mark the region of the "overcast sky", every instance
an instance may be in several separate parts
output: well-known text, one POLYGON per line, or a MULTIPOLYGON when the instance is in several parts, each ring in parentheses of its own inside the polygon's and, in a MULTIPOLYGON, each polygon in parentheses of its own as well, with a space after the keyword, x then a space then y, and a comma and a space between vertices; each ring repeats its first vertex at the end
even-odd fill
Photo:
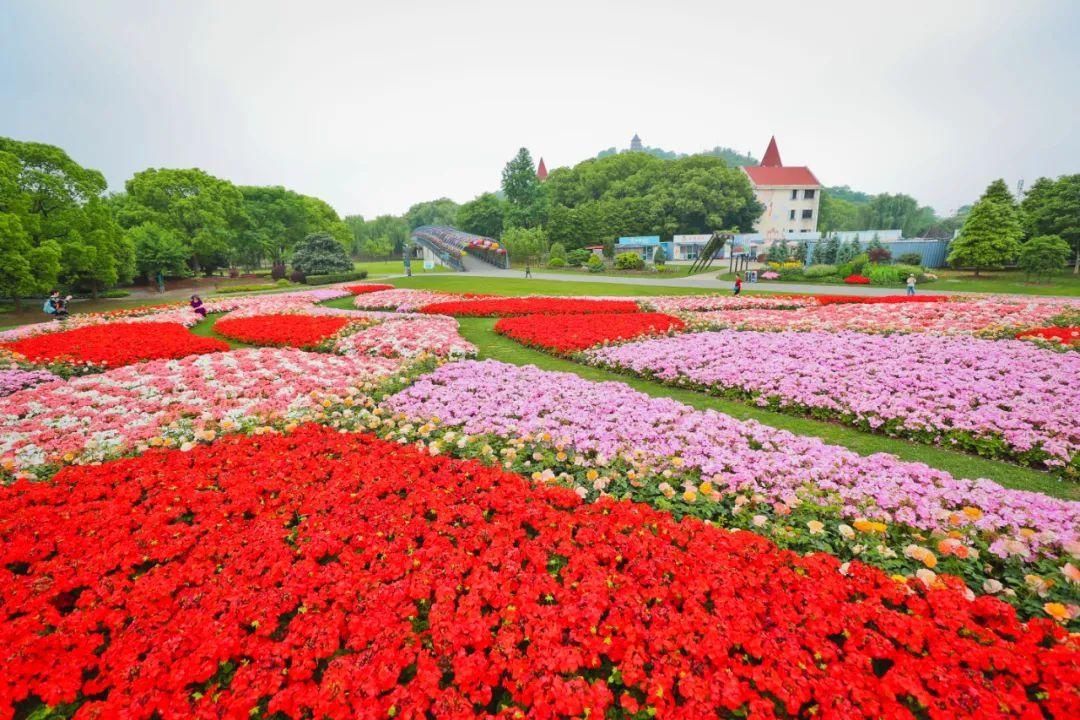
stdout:
POLYGON ((104 171, 112 190, 145 167, 198 167, 239 184, 278 184, 328 200, 341 214, 401 213, 414 202, 447 196, 460 202, 497 187, 503 164, 523 145, 551 168, 573 164, 611 146, 626 147, 636 131, 647 145, 687 152, 724 144, 759 157, 774 133, 785 164, 809 166, 823 183, 874 192, 906 192, 944 213, 973 200, 994 177, 1016 180, 1080 172, 1080 42, 1080 3, 1075 0, 941 2, 723 2, 718 0, 485 2, 149 1, 0 0, 0 135, 61 145, 78 163, 104 171))

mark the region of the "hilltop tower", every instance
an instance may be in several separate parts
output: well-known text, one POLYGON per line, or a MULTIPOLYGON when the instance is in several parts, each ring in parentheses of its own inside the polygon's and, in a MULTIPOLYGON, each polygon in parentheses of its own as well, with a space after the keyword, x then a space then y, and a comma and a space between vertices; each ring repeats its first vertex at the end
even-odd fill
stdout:
POLYGON ((630 147, 630 151, 634 151, 639 152, 643 151, 643 145, 641 140, 639 136, 635 133, 631 141, 630 147))

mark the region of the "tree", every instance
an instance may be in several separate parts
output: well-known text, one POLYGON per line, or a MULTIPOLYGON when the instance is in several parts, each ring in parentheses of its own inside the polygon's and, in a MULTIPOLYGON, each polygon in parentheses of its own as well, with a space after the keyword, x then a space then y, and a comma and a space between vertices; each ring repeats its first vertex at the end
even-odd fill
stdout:
POLYGON ((918 237, 937 221, 932 208, 919 206, 915 199, 905 194, 893 194, 882 193, 872 197, 869 202, 858 207, 857 224, 860 229, 901 229, 904 237, 918 237))
POLYGON ((983 268, 1003 265, 1016 257, 1020 247, 1019 243, 1023 233, 1019 211, 1003 180, 995 180, 967 216, 959 235, 953 242, 947 260, 951 265, 961 267, 974 267, 976 277, 983 268))
POLYGON ((874 233, 866 251, 871 262, 878 263, 885 263, 891 259, 891 252, 881 242, 878 233, 874 233))
POLYGON ((113 219, 103 194, 107 185, 101 172, 81 167, 59 148, 41 143, 23 142, 0 137, 0 244, 5 262, 3 288, 20 307, 22 297, 48 290, 54 283, 63 282, 74 288, 88 289, 93 293, 122 281, 130 280, 133 269, 133 253, 113 219))
POLYGON ((543 230, 539 228, 530 228, 512 227, 504 230, 501 241, 511 258, 519 261, 530 262, 536 262, 538 258, 542 256, 546 249, 546 238, 543 230))
POLYGON ((549 260, 560 260, 565 264, 567 260, 567 254, 564 246, 559 243, 552 243, 548 252, 549 260))
MULTIPOLYGON (((823 259, 825 264, 837 264, 840 247, 840 241, 838 236, 832 235, 825 243, 824 257, 823 259)), ((858 254, 857 252, 853 254, 858 254)))
POLYGON ((803 264, 806 264, 808 257, 808 252, 809 250, 807 241, 802 241, 797 243, 796 243, 794 252, 793 253, 793 259, 803 264))
POLYGON ((1050 235, 1032 237, 1022 245, 1018 261, 1019 266, 1024 270, 1028 277, 1034 277, 1046 276, 1059 271, 1068 261, 1071 251, 1069 244, 1058 236, 1050 235))
POLYGON ((533 227, 542 223, 546 217, 545 195, 541 184, 535 173, 535 167, 528 149, 523 147, 503 168, 501 187, 507 203, 504 215, 504 224, 509 227, 533 227))
POLYGON ((333 236, 326 232, 312 234, 303 239, 292 255, 292 267, 307 276, 353 271, 353 264, 341 243, 333 236))
POLYGON ((461 230, 483 236, 498 239, 501 235, 504 224, 504 210, 505 202, 501 200, 493 193, 484 193, 473 200, 463 204, 457 210, 456 227, 461 230))
POLYGON ((768 249, 767 258, 770 263, 783 263, 787 261, 790 254, 790 248, 786 238, 778 242, 773 242, 768 249))
POLYGON ((827 252, 828 240, 823 238, 815 242, 811 258, 811 263, 816 265, 825 264, 830 264, 827 259, 828 257, 827 252))
POLYGON ((834 195, 834 189, 821 190, 820 195, 818 217, 818 230, 825 233, 841 230, 852 230, 857 229, 859 205, 852 201, 834 195))
POLYGON ((662 267, 665 265, 667 259, 664 247, 661 245, 657 246, 652 257, 652 261, 655 266, 662 267))
POLYGON ((345 221, 352 233, 351 247, 353 252, 370 258, 387 257, 400 254, 409 240, 410 228, 406 218, 389 215, 382 215, 368 221, 359 216, 346 217, 345 221))
POLYGON ((453 201, 445 197, 431 201, 423 202, 412 205, 405 214, 405 218, 409 225, 410 231, 418 227, 428 225, 455 226, 456 220, 456 215, 459 206, 453 201))
POLYGON ((136 266, 139 273, 149 281, 170 276, 183 276, 188 269, 187 264, 189 252, 185 243, 172 232, 148 221, 127 231, 127 238, 134 248, 136 266))
POLYGON ((217 268, 229 265, 235 253, 231 240, 244 226, 244 195, 228 181, 212 176, 198 169, 149 169, 136 174, 125 183, 126 197, 116 200, 117 218, 123 227, 128 228, 151 222, 171 232, 186 245, 189 251, 189 265, 194 272, 204 271, 208 274, 217 268))
POLYGON ((1025 229, 1028 236, 1057 235, 1071 246, 1073 257, 1073 274, 1080 274, 1080 174, 1060 176, 1056 181, 1045 178, 1039 178, 1028 191, 1021 206, 1025 217, 1025 229))

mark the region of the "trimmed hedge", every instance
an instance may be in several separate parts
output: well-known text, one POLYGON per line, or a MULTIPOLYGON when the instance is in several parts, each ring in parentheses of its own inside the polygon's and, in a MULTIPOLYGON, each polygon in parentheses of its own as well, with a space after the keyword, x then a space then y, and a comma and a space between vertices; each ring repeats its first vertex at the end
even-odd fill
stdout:
POLYGON ((369 273, 365 270, 350 272, 307 276, 305 282, 307 285, 321 285, 352 281, 365 279, 369 273))

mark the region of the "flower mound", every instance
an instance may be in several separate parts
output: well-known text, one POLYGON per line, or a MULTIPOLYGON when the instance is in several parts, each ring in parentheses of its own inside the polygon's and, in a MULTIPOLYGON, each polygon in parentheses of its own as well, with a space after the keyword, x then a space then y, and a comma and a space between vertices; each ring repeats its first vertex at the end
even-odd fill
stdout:
POLYGON ((950 300, 949 296, 941 295, 918 295, 866 296, 844 295, 818 295, 813 297, 820 306, 839 304, 890 304, 946 302, 950 300))
POLYGON ((962 447, 986 456, 1011 458, 1034 465, 1066 466, 1080 454, 1080 424, 1076 423, 1080 400, 1080 358, 1073 353, 1051 353, 1027 343, 915 334, 892 337, 855 333, 784 332, 760 333, 729 330, 681 335, 591 351, 590 356, 597 364, 615 366, 671 383, 752 398, 758 405, 827 415, 870 431, 962 447))
POLYGON ((40 334, 9 343, 2 346, 36 363, 58 363, 113 368, 143 361, 225 351, 229 350, 227 343, 217 339, 195 335, 179 324, 163 322, 125 322, 89 326, 71 330, 40 334))
POLYGON ((532 315, 500 319, 495 326, 496 332, 506 335, 523 344, 559 353, 569 353, 616 341, 633 339, 642 336, 668 333, 682 329, 686 326, 680 319, 661 313, 629 313, 625 314, 555 315, 532 315))
POLYGON ((421 308, 419 312, 469 317, 503 317, 538 314, 551 315, 560 314, 611 313, 635 313, 640 311, 638 304, 631 300, 594 299, 547 297, 524 297, 520 298, 493 298, 432 303, 421 308))
POLYGON ((360 284, 356 285, 345 286, 345 290, 349 291, 353 296, 394 289, 394 286, 385 284, 360 284))
POLYGON ((856 562, 844 567, 826 553, 801 558, 747 532, 731 533, 625 502, 584 505, 566 489, 534 490, 519 476, 376 439, 305 425, 290 435, 234 436, 190 452, 154 451, 137 458, 63 470, 52 484, 19 483, 0 496, 0 656, 0 717, 34 697, 49 705, 81 701, 78 717, 334 717, 614 717, 705 718, 723 712, 755 716, 818 714, 827 718, 936 716, 947 717, 1075 717, 1080 705, 1074 677, 1080 649, 1049 620, 1020 624, 1009 607, 990 597, 967 601, 953 579, 942 590, 901 583, 856 562))
POLYGON ((316 316, 304 314, 290 314, 286 315, 260 315, 234 318, 226 317, 217 322, 214 329, 217 333, 229 338, 253 345, 294 347, 301 349, 312 349, 344 328, 349 322, 345 317, 325 316, 316 316))
POLYGON ((1016 334, 1017 339, 1041 340, 1052 343, 1058 344, 1064 347, 1080 347, 1080 327, 1044 327, 1027 330, 1016 334))
POLYGON ((0 397, 6 396, 20 390, 57 379, 56 375, 43 370, 25 370, 17 368, 0 371, 0 397))

